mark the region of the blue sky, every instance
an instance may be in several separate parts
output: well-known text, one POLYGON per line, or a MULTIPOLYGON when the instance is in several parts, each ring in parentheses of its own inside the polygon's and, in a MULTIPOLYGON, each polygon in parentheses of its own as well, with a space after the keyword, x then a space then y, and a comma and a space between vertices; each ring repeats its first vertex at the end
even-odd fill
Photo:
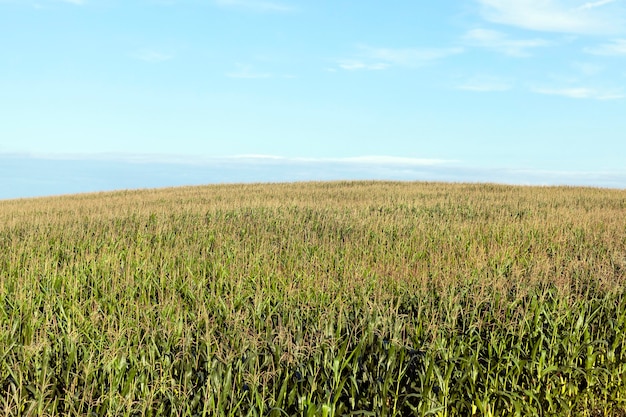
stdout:
POLYGON ((626 188, 626 0, 500 0, 434 1, 158 0, 0 0, 0 199, 99 190, 220 182, 337 179, 387 179, 502 182, 528 184, 571 184, 626 188))

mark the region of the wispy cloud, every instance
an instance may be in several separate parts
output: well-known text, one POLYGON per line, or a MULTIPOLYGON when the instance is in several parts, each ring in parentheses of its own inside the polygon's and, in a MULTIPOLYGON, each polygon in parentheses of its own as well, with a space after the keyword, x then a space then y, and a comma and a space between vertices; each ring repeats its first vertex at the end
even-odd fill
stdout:
POLYGON ((251 79, 260 79, 269 78, 273 77, 271 73, 260 72, 253 70, 251 66, 238 64, 236 70, 226 73, 225 75, 230 78, 251 79))
POLYGON ((612 0, 601 0, 582 3, 574 0, 477 0, 484 18, 492 22, 514 26, 532 30, 578 34, 602 34, 622 32, 626 29, 624 25, 624 14, 622 8, 612 7, 616 2, 612 0))
POLYGON ((501 32, 493 30, 483 29, 474 29, 467 32, 463 38, 468 45, 490 49, 503 53, 510 56, 521 57, 525 57, 530 56, 529 50, 534 48, 551 46, 551 43, 542 39, 513 39, 501 32))
POLYGON ((555 88, 533 87, 532 91, 539 94, 560 96, 568 98, 577 99, 609 100, 624 99, 626 96, 622 90, 608 90, 586 87, 577 87, 555 88))
POLYGON ((626 55, 626 39, 616 39, 609 43, 608 43, 594 47, 585 48, 584 51, 587 53, 596 55, 613 56, 626 55))
POLYGON ((586 62, 576 62, 572 64, 575 69, 581 73, 586 76, 591 76, 596 75, 604 71, 606 67, 594 63, 586 62))
POLYGON ((477 76, 469 79, 458 85, 457 88, 461 90, 476 92, 501 92, 511 90, 513 86, 510 81, 498 77, 488 76, 477 76))
POLYGON ((232 157, 203 158, 198 156, 180 155, 120 154, 52 155, 12 154, 0 153, 0 199, 125 189, 147 188, 218 183, 244 183, 343 180, 384 180, 482 182, 494 182, 516 184, 536 184, 545 185, 556 184, 587 185, 618 188, 626 187, 626 170, 586 171, 582 170, 558 171, 537 169, 501 168, 474 166, 465 161, 379 156, 369 156, 349 158, 301 158, 266 155, 244 155, 232 157))
POLYGON ((269 154, 245 154, 216 157, 199 155, 135 153, 54 153, 32 152, 0 152, 0 157, 11 158, 26 158, 42 160, 75 161, 83 160, 106 161, 114 161, 132 163, 159 163, 212 165, 218 163, 229 163, 242 162, 273 164, 326 164, 330 163, 362 165, 409 166, 431 166, 449 164, 459 162, 454 160, 430 158, 402 157, 386 155, 369 155, 349 157, 299 157, 293 156, 289 157, 269 154))
POLYGON ((339 162, 356 164, 375 165, 379 164, 382 165, 395 165, 418 166, 430 166, 446 164, 456 162, 456 161, 440 159, 403 157, 371 155, 369 156, 337 158, 326 158, 328 159, 320 158, 316 160, 320 162, 339 162))
POLYGON ((222 7, 230 7, 245 10, 259 12, 290 12, 295 10, 295 7, 282 3, 259 0, 215 0, 215 4, 222 7))
POLYGON ((360 45, 358 49, 357 57, 353 59, 348 59, 340 60, 338 64, 339 68, 346 70, 381 70, 393 67, 420 67, 456 54, 462 53, 463 49, 458 47, 442 48, 383 48, 360 45))
POLYGON ((600 0, 598 1, 588 2, 584 4, 577 8, 577 10, 588 10, 607 5, 608 4, 613 3, 617 0, 600 0))
POLYGON ((175 57, 172 55, 153 50, 142 50, 137 52, 132 55, 134 58, 145 62, 154 63, 158 63, 171 60, 175 57))
POLYGON ((338 65, 342 69, 350 71, 359 70, 383 70, 389 68, 390 65, 388 63, 380 62, 367 62, 356 60, 343 60, 345 61, 340 61, 338 65))
POLYGON ((310 163, 314 164, 323 163, 355 164, 356 165, 417 166, 432 166, 452 163, 457 161, 450 160, 427 158, 399 157, 384 155, 368 155, 364 156, 327 158, 321 157, 286 157, 273 155, 259 154, 245 154, 221 158, 225 160, 247 160, 260 162, 283 163, 310 163))
POLYGON ((375 60, 379 60, 393 65, 404 66, 421 66, 433 61, 439 60, 463 52, 462 48, 455 47, 447 48, 376 48, 365 46, 361 48, 365 55, 375 60))

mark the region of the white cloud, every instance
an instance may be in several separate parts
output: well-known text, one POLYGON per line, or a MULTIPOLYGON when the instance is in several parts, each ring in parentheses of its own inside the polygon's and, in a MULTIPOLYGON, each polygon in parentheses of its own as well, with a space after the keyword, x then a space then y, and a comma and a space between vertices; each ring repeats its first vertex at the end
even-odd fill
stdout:
POLYGON ((407 166, 432 166, 456 162, 457 161, 449 160, 426 158, 400 157, 384 155, 371 155, 352 157, 339 157, 335 158, 313 157, 287 157, 263 154, 244 154, 221 158, 225 160, 233 159, 234 160, 247 160, 259 162, 286 163, 310 163, 314 164, 333 163, 363 165, 407 166))
POLYGON ((250 66, 238 64, 236 70, 231 72, 226 73, 226 76, 230 78, 251 79, 256 79, 271 78, 273 74, 258 72, 253 70, 250 66))
POLYGON ((622 90, 603 90, 594 88, 584 87, 551 88, 533 87, 532 91, 539 94, 553 95, 576 99, 612 100, 625 98, 626 96, 622 90))
POLYGON ((499 31, 484 29, 474 29, 467 32, 464 37, 465 42, 472 46, 487 48, 512 56, 519 57, 525 57, 531 54, 527 51, 533 48, 550 46, 551 43, 542 39, 523 39, 525 40, 512 39, 505 34, 499 31))
POLYGON ((199 165, 213 165, 217 163, 238 163, 273 164, 287 165, 292 164, 335 164, 369 166, 437 166, 455 163, 459 161, 431 158, 400 157, 385 155, 371 155, 351 157, 289 157, 267 154, 246 154, 217 157, 204 156, 200 155, 132 153, 76 153, 0 152, 0 156, 17 157, 26 157, 36 159, 61 160, 83 160, 118 161, 133 163, 169 163, 176 164, 181 163, 199 165))
POLYGON ((514 26, 532 30, 554 32, 578 34, 603 34, 621 32, 625 30, 623 9, 610 6, 616 2, 608 0, 602 0, 583 3, 575 0, 477 0, 481 8, 483 17, 492 22, 514 26))
POLYGON ((461 53, 463 50, 457 47, 453 48, 376 48, 364 46, 361 48, 365 56, 375 60, 379 60, 393 65, 404 66, 421 66, 427 63, 445 58, 449 56, 461 53))
POLYGON ((497 77, 487 76, 477 76, 467 80, 456 87, 461 90, 477 92, 500 92, 507 91, 512 89, 512 82, 497 77))
POLYGON ((268 73, 257 73, 245 71, 239 71, 235 72, 232 72, 226 73, 226 76, 230 78, 251 79, 260 79, 271 78, 272 75, 268 73))
POLYGON ((319 162, 331 162, 356 164, 373 165, 392 165, 415 166, 432 166, 454 162, 456 161, 438 159, 418 158, 405 157, 383 156, 372 155, 370 156, 350 157, 340 158, 320 158, 313 160, 319 162))
POLYGON ((117 154, 50 154, 0 153, 0 166, 8 165, 24 167, 22 176, 7 175, 0 190, 0 199, 95 191, 204 184, 347 180, 386 180, 476 182, 549 185, 554 184, 587 185, 617 188, 626 188, 626 170, 621 169, 588 171, 579 168, 571 171, 561 171, 515 167, 502 168, 474 165, 470 162, 432 159, 379 156, 368 156, 349 158, 303 158, 266 155, 245 155, 230 157, 204 157, 199 155, 117 154), (44 159, 49 162, 42 165, 38 159, 44 159), (98 161, 106 163, 92 163, 98 161))
POLYGON ((420 67, 441 59, 463 52, 462 48, 455 47, 451 48, 379 48, 361 45, 359 48, 358 59, 350 59, 340 60, 338 64, 339 68, 346 70, 381 70, 390 68, 395 66, 406 67, 420 67))
POLYGON ((142 61, 153 63, 158 63, 170 60, 175 56, 152 50, 143 50, 135 53, 133 57, 142 61))
POLYGON ((259 0, 215 0, 215 4, 224 7, 230 7, 259 12, 290 12, 295 9, 291 6, 281 3, 259 0))
POLYGON ((585 48, 584 51, 587 53, 597 55, 611 56, 626 55, 626 39, 617 39, 612 41, 612 43, 603 44, 596 47, 585 48))
POLYGON ((383 70, 388 68, 389 64, 381 62, 375 63, 366 63, 362 61, 352 60, 346 60, 344 61, 340 61, 339 66, 342 69, 350 71, 359 70, 383 70))
POLYGON ((597 64, 586 62, 576 62, 571 65, 581 73, 586 76, 592 76, 600 73, 606 69, 602 66, 597 64))
POLYGON ((225 76, 230 78, 249 79, 265 79, 269 78, 284 79, 295 79, 299 77, 293 74, 285 73, 280 73, 262 72, 255 70, 252 66, 238 63, 240 64, 236 64, 236 69, 232 71, 225 73, 225 76))
POLYGON ((617 0, 600 0, 596 1, 590 2, 585 3, 579 7, 578 6, 578 10, 587 10, 599 7, 615 2, 617 0))

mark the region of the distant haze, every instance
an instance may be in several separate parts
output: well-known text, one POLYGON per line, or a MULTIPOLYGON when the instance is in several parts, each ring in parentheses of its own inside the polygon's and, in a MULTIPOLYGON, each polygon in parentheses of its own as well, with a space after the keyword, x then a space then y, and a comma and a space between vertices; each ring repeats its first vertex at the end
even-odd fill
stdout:
POLYGON ((626 188, 626 171, 609 173, 586 173, 559 171, 534 172, 501 168, 484 169, 466 166, 454 161, 434 161, 403 158, 393 158, 293 159, 257 155, 225 158, 199 159, 190 156, 175 158, 137 156, 123 158, 109 155, 91 159, 62 157, 54 159, 22 155, 0 156, 0 199, 53 195, 123 189, 151 188, 187 185, 199 185, 215 183, 316 181, 325 180, 388 180, 466 182, 491 182, 511 184, 546 185, 587 185, 616 188, 626 188))

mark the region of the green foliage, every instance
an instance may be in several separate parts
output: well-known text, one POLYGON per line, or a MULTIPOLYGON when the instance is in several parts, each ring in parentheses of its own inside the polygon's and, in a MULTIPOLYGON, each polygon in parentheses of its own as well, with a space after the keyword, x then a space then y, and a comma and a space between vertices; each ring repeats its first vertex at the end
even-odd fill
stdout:
POLYGON ((622 191, 568 188, 531 188, 488 185, 356 182, 265 185, 234 185, 99 194, 0 202, 0 408, 6 416, 175 416, 626 416, 626 194, 622 191))

